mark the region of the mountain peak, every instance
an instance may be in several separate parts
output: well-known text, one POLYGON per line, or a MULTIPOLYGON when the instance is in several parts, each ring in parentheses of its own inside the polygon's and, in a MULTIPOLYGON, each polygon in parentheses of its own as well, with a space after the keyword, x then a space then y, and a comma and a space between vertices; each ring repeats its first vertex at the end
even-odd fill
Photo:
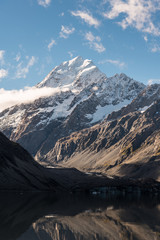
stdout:
POLYGON ((84 61, 84 59, 80 56, 76 56, 76 57, 70 60, 69 61, 69 65, 73 64, 72 63, 84 61))
POLYGON ((66 61, 57 66, 48 74, 45 79, 36 86, 39 87, 54 87, 52 88, 61 87, 67 87, 72 88, 76 87, 77 88, 81 88, 81 89, 98 80, 103 77, 106 77, 105 74, 101 73, 99 69, 96 67, 92 61, 87 59, 83 59, 80 55, 68 61, 66 61))
POLYGON ((112 77, 120 79, 125 79, 130 78, 124 73, 117 74, 119 73, 116 74, 112 77))

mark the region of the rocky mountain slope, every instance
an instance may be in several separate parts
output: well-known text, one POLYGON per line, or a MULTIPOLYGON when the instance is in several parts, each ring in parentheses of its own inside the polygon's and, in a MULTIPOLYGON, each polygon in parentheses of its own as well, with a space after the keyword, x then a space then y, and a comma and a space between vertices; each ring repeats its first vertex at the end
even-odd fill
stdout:
MULTIPOLYGON (((1 132, 0 134, 0 190, 33 191, 44 191, 57 192, 61 191, 66 192, 77 191, 88 191, 96 187, 107 186, 108 184, 111 186, 119 185, 119 181, 110 179, 104 176, 89 175, 81 172, 74 168, 46 168, 37 163, 26 150, 22 148, 19 144, 12 142, 5 137, 1 132)), ((143 188, 143 183, 137 182, 136 184, 141 185, 143 188)), ((120 185, 124 185, 123 181, 120 185)))
MULTIPOLYGON (((140 110, 129 113, 123 116, 111 121, 106 120, 102 123, 72 134, 71 135, 58 140, 53 150, 51 150, 47 155, 48 162, 49 160, 51 164, 59 164, 62 166, 73 166, 84 171, 97 171, 104 172, 110 175, 123 177, 126 176, 136 178, 153 178, 160 181, 160 106, 160 99, 155 102, 153 102, 151 106, 140 111, 140 110)), ((124 109, 119 112, 119 116, 123 115, 124 109)), ((132 106, 136 100, 134 100, 131 105, 132 106)))
POLYGON ((0 190, 45 190, 50 189, 54 191, 60 189, 61 189, 60 184, 59 184, 52 178, 47 176, 47 172, 45 172, 45 169, 34 160, 29 153, 18 144, 10 141, 1 133, 0 134, 0 190))
POLYGON ((156 100, 160 99, 160 84, 154 84, 146 87, 143 91, 139 93, 133 101, 129 104, 121 109, 117 111, 113 111, 112 113, 107 116, 107 120, 113 120, 121 117, 131 112, 133 112, 138 111, 143 112, 153 104, 156 100))
POLYGON ((124 74, 116 75, 112 77, 108 78, 96 67, 92 61, 84 59, 80 57, 77 57, 69 61, 63 63, 59 66, 55 67, 43 81, 37 85, 37 88, 47 87, 51 87, 55 89, 55 93, 51 96, 38 99, 31 103, 18 105, 7 109, 0 113, 0 130, 8 137, 12 140, 18 142, 34 156, 40 160, 51 150, 53 149, 58 139, 69 135, 73 132, 92 126, 101 121, 114 110, 118 110, 122 107, 130 103, 145 87, 144 85, 128 77, 124 74))

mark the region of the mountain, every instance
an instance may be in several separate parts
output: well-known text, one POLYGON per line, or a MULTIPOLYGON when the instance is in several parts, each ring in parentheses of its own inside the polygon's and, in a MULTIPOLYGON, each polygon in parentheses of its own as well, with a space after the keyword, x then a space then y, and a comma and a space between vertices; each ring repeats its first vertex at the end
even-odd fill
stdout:
POLYGON ((61 189, 62 187, 52 178, 47 176, 47 171, 46 173, 45 168, 38 164, 25 149, 22 148, 19 144, 12 142, 5 137, 1 132, 0 134, 0 190, 49 190, 56 191, 61 189))
POLYGON ((112 113, 107 116, 107 120, 113 120, 121 117, 131 112, 133 112, 138 111, 143 112, 153 104, 156 100, 160 99, 160 84, 154 84, 146 87, 143 91, 139 93, 133 101, 129 104, 121 109, 117 111, 113 111, 112 113))
MULTIPOLYGON (((130 112, 124 115, 124 108, 119 111, 117 116, 123 116, 112 120, 108 121, 107 119, 101 123, 89 128, 84 129, 78 132, 73 133, 69 136, 59 139, 53 149, 47 155, 47 160, 52 164, 56 163, 60 165, 69 167, 72 166, 84 171, 97 171, 107 173, 107 175, 123 177, 140 178, 151 178, 160 181, 160 100, 157 100, 148 107, 138 109, 138 111, 130 112)), ((135 99, 130 106, 134 105, 135 99)), ((140 96, 145 97, 142 93, 140 96)), ((125 108, 128 109, 129 105, 125 108)), ((146 91, 142 92, 146 94, 146 91)), ((150 104, 149 100, 148 104, 150 104)))
POLYGON ((37 87, 51 87, 55 88, 63 86, 67 87, 70 89, 79 89, 81 90, 94 83, 102 80, 102 82, 104 78, 106 78, 105 74, 101 73, 98 68, 94 65, 92 61, 87 59, 85 60, 81 57, 79 56, 69 61, 66 61, 61 64, 60 65, 55 67, 46 77, 43 81, 38 84, 37 83, 37 87))
POLYGON ((63 63, 59 66, 55 67, 41 83, 37 84, 37 88, 49 87, 55 90, 52 96, 40 98, 30 103, 26 104, 17 105, 9 108, 0 113, 0 130, 10 139, 19 143, 33 155, 38 160, 42 160, 54 147, 56 143, 60 138, 68 136, 73 132, 81 130, 85 128, 90 127, 104 120, 106 116, 115 110, 118 111, 122 107, 130 103, 141 91, 145 89, 145 85, 134 80, 128 77, 124 74, 116 75, 108 78, 97 68, 91 60, 85 60, 81 57, 77 57, 69 61, 63 63))
POLYGON ((108 179, 107 177, 90 175, 81 172, 74 168, 46 168, 41 165, 34 160, 28 152, 17 143, 12 142, 8 139, 0 132, 0 190, 23 191, 49 191, 53 193, 61 191, 66 192, 77 191, 87 191, 91 189, 96 187, 100 187, 108 184, 112 185, 114 184, 119 185, 119 181, 112 181, 112 179, 108 179))

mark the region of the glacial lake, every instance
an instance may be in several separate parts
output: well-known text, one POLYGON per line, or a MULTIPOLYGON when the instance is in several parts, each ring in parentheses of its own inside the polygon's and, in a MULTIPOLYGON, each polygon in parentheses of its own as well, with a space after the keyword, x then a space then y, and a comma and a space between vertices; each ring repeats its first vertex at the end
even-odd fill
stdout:
POLYGON ((111 194, 107 195, 89 194, 66 194, 60 195, 48 193, 13 193, 1 192, 0 197, 0 239, 3 240, 140 240, 160 240, 160 197, 156 195, 124 194, 111 194))

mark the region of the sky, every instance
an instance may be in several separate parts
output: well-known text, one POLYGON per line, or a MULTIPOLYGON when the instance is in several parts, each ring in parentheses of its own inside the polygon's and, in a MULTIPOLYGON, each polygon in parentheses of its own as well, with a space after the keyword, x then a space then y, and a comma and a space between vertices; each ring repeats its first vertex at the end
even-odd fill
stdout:
POLYGON ((24 89, 34 86, 39 82, 57 65, 64 61, 67 61, 77 56, 81 56, 85 59, 91 59, 99 69, 109 77, 117 73, 124 73, 130 77, 145 84, 160 83, 160 0, 13 0, 0 0, 0 27, 1 31, 0 38, 0 94, 4 93, 8 90, 12 90, 16 91, 24 89))

